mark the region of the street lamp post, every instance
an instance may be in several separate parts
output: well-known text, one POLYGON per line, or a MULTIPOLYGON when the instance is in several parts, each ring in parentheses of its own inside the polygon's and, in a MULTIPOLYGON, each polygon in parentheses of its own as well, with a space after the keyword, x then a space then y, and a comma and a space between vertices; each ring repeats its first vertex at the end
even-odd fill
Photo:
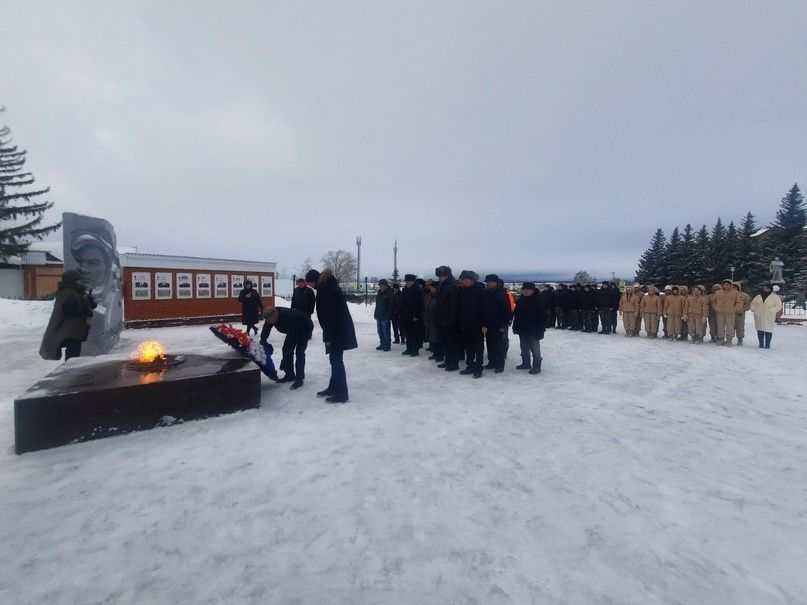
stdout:
POLYGON ((365 305, 369 304, 368 303, 368 277, 366 273, 364 278, 365 290, 365 305))
POLYGON ((733 266, 730 267, 731 274, 731 278, 732 282, 734 281, 735 267, 733 266))
POLYGON ((360 273, 361 251, 361 236, 356 236, 357 254, 357 270, 356 285, 357 293, 360 289, 360 273))

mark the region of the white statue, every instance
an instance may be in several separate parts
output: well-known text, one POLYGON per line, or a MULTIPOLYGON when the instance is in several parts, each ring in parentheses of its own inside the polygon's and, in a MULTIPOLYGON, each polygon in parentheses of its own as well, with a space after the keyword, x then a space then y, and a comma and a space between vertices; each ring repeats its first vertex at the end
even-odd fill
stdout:
POLYGON ((783 272, 784 264, 779 258, 780 257, 776 257, 769 265, 769 271, 771 275, 771 283, 784 283, 782 272, 783 272))

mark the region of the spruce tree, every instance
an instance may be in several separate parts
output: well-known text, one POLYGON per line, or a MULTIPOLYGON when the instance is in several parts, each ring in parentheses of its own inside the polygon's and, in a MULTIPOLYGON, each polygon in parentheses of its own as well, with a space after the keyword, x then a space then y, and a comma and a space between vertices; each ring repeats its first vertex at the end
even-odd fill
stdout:
POLYGON ((639 266, 636 276, 636 280, 641 283, 648 284, 661 284, 663 268, 665 264, 665 254, 666 240, 662 229, 658 227, 652 239, 649 247, 642 255, 639 262, 639 266))
POLYGON ((679 229, 677 225, 673 230, 665 249, 665 253, 662 285, 672 284, 682 284, 684 270, 681 246, 681 239, 679 229))
POLYGON ((717 221, 712 231, 710 238, 710 246, 709 255, 707 259, 707 269, 709 280, 713 283, 719 283, 728 276, 729 270, 729 245, 727 239, 726 229, 722 222, 722 218, 718 217, 717 221))
POLYGON ((757 230, 755 216, 749 211, 742 220, 738 235, 738 241, 735 279, 740 280, 747 280, 750 289, 754 290, 766 280, 766 269, 762 260, 761 241, 759 237, 753 237, 757 230))
POLYGON ((699 276, 697 272, 698 264, 698 257, 696 248, 695 235, 691 224, 687 224, 684 229, 681 239, 680 254, 680 261, 681 267, 679 284, 687 285, 690 288, 697 284, 699 276))
POLYGON ((726 231, 726 240, 725 244, 727 269, 727 275, 731 276, 731 268, 734 267, 734 275, 736 280, 736 274, 738 258, 739 240, 737 229, 733 221, 731 221, 726 231))
POLYGON ((693 272, 695 276, 696 285, 703 285, 710 289, 712 284, 709 272, 709 257, 711 249, 711 243, 708 231, 706 225, 702 225, 695 238, 693 272))
POLYGON ((44 201, 38 202, 31 200, 48 193, 50 188, 35 190, 19 190, 33 184, 35 179, 32 173, 24 171, 26 152, 11 144, 10 129, 4 125, 0 130, 0 262, 26 251, 33 239, 41 239, 46 235, 60 228, 61 224, 41 227, 45 212, 53 206, 53 202, 44 201))
POLYGON ((807 208, 805 208, 803 197, 797 184, 794 184, 787 194, 782 198, 775 222, 771 226, 771 232, 767 239, 765 252, 771 257, 765 259, 768 263, 777 255, 784 263, 783 277, 786 284, 792 282, 795 274, 804 271, 802 259, 804 255, 803 247, 805 226, 807 226, 807 208))

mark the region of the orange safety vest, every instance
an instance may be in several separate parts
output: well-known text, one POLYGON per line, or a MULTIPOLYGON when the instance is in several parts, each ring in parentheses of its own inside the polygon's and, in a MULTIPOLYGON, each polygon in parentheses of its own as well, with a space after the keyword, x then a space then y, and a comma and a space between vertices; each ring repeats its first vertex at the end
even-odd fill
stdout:
POLYGON ((516 304, 516 300, 514 295, 511 291, 507 290, 506 290, 508 297, 510 305, 510 309, 512 313, 513 312, 515 308, 516 304))

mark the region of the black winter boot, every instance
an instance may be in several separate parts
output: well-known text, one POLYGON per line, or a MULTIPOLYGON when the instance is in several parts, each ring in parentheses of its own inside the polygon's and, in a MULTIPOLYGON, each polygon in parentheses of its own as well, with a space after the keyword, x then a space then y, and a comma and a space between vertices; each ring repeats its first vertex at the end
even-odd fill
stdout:
POLYGON ((542 360, 537 360, 534 364, 533 368, 531 369, 529 373, 533 375, 536 375, 541 373, 541 366, 542 360))

